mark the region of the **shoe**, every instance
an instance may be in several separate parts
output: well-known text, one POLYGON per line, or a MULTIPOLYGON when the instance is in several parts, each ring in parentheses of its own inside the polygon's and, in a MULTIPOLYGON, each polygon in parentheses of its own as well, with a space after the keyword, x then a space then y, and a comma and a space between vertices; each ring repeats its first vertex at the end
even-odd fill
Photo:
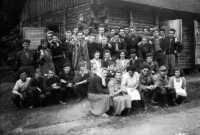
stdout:
POLYGON ((59 101, 60 104, 65 105, 66 105, 66 103, 61 101, 59 101))
POLYGON ((34 106, 30 106, 29 109, 32 109, 33 107, 34 106))
POLYGON ((108 118, 110 116, 105 113, 102 115, 101 116, 101 117, 108 118))
POLYGON ((169 107, 167 103, 165 104, 163 104, 163 108, 168 108, 169 107))
POLYGON ((127 115, 130 115, 131 113, 131 109, 128 109, 127 111, 127 115))
POLYGON ((172 105, 174 106, 178 106, 179 105, 175 102, 177 101, 172 101, 172 105))
POLYGON ((82 101, 83 97, 84 96, 80 96, 77 100, 76 102, 78 103, 82 101))
POLYGON ((151 104, 156 105, 159 103, 157 102, 152 99, 151 102, 151 104))

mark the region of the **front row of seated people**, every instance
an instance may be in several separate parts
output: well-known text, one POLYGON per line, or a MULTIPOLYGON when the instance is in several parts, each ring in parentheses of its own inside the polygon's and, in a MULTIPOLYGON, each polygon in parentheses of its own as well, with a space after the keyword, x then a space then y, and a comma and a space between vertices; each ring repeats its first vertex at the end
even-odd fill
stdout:
MULTIPOLYGON (((139 74, 136 67, 130 64, 124 69, 120 70, 116 70, 115 63, 110 59, 112 58, 106 59, 100 63, 108 66, 100 69, 94 73, 88 69, 88 65, 87 62, 83 61, 80 64, 80 70, 73 72, 70 64, 64 64, 62 73, 61 71, 58 76, 54 74, 54 71, 50 69, 47 77, 42 77, 40 69, 36 69, 35 73, 35 77, 31 78, 27 77, 26 70, 22 70, 18 71, 20 79, 16 83, 12 91, 12 100, 16 106, 16 110, 20 109, 22 106, 32 108, 37 106, 41 106, 50 104, 55 103, 65 104, 66 99, 71 100, 77 97, 77 103, 87 96, 89 100, 91 108, 91 112, 95 115, 99 116, 108 117, 107 113, 110 109, 114 115, 120 115, 125 109, 128 115, 131 111, 131 108, 135 108, 133 102, 140 103, 145 111, 147 108, 148 98, 153 105, 159 104, 166 109, 169 105, 174 105, 181 104, 187 96, 186 89, 186 81, 180 69, 175 69, 173 78, 172 76, 168 81, 167 70, 165 66, 161 66, 159 69, 158 74, 155 74, 151 69, 154 64, 149 63, 145 65, 140 69, 141 73, 139 74)), ((121 53, 120 61, 124 61, 123 60, 125 53, 121 53)), ((99 61, 94 60, 94 63, 99 61)), ((124 62, 125 67, 126 66, 126 62, 124 62)), ((133 60, 135 59, 133 56, 133 60)))

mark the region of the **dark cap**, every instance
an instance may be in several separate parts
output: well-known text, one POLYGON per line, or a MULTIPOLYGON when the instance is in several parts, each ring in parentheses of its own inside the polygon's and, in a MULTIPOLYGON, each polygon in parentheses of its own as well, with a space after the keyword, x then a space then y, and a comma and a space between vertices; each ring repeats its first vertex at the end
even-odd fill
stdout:
POLYGON ((152 53, 148 53, 146 56, 146 58, 149 57, 153 57, 153 54, 152 53))
POLYGON ((144 65, 143 64, 142 69, 149 69, 150 71, 150 66, 148 65, 144 65))
POLYGON ((173 28, 169 28, 171 29, 168 31, 172 31, 176 32, 177 31, 173 28))
POLYGON ((48 41, 45 39, 41 39, 40 43, 42 44, 46 42, 48 41))
POLYGON ((71 64, 69 63, 65 63, 63 66, 63 68, 68 67, 72 68, 71 67, 71 64))
POLYGON ((130 52, 130 54, 136 54, 136 50, 135 49, 131 49, 130 52))
POLYGON ((29 45, 31 41, 28 39, 24 39, 22 42, 22 44, 25 42, 29 43, 29 45))
POLYGON ((127 72, 130 71, 131 71, 135 72, 136 70, 136 68, 135 67, 131 65, 132 66, 128 66, 127 68, 127 72))
POLYGON ((27 75, 27 70, 26 69, 22 69, 17 72, 17 73, 19 77, 22 73, 26 73, 27 75))

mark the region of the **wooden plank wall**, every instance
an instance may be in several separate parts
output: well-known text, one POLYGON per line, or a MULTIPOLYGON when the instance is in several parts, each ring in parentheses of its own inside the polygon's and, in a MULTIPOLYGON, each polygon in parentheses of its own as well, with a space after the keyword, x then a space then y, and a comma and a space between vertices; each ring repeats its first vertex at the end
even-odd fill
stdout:
POLYGON ((90 2, 92 0, 27 0, 26 4, 25 5, 21 14, 21 20, 26 20, 38 16, 54 12, 65 9, 66 8, 73 7, 86 3, 90 2))
POLYGON ((68 8, 67 11, 67 29, 69 30, 73 30, 74 26, 77 24, 78 20, 78 16, 79 14, 83 14, 84 16, 85 21, 88 22, 90 21, 91 12, 90 7, 90 3, 86 3, 75 7, 68 8))
POLYGON ((22 27, 39 27, 39 18, 37 17, 35 17, 24 21, 22 21, 22 27))

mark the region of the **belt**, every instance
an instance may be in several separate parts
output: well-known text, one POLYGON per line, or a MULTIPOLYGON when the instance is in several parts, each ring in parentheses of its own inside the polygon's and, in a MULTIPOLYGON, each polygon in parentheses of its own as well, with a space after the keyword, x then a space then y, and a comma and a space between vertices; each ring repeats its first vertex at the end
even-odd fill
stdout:
POLYGON ((54 60, 56 58, 62 58, 63 56, 64 55, 59 55, 57 56, 53 56, 54 60))

